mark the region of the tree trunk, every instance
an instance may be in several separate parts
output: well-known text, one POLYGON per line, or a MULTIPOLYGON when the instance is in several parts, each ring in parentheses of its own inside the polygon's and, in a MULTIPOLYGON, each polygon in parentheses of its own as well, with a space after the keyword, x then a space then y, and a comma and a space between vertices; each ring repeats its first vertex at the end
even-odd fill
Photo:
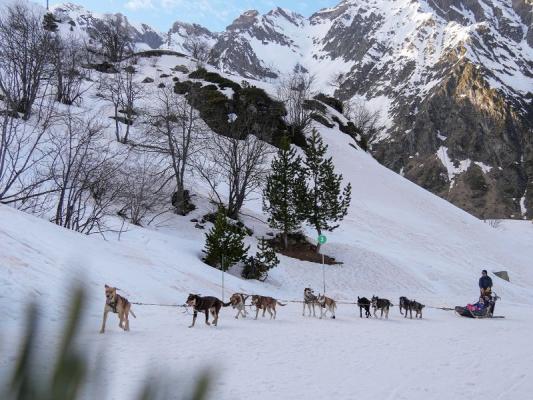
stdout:
POLYGON ((283 242, 284 249, 287 250, 288 248, 288 234, 287 232, 283 232, 282 234, 283 242))
POLYGON ((117 141, 120 142, 119 124, 118 117, 118 107, 116 106, 114 107, 115 123, 115 132, 117 141))

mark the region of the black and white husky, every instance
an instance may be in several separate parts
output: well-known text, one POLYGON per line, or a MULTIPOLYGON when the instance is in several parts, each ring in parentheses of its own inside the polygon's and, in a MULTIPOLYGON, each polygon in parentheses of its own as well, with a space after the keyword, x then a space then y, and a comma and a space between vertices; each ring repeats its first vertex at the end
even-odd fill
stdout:
POLYGON ((311 314, 311 310, 312 310, 313 316, 316 317, 315 310, 315 305, 318 305, 317 301, 318 299, 316 295, 314 295, 314 293, 313 289, 309 288, 305 288, 304 290, 304 294, 303 309, 302 315, 305 316, 305 310, 307 305, 308 309, 308 313, 309 317, 311 314))

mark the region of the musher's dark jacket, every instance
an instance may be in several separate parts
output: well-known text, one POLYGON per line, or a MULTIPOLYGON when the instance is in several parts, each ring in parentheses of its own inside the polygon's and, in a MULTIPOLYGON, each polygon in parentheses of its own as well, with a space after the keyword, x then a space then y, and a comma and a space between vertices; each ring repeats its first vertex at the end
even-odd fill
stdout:
POLYGON ((483 289, 491 288, 493 285, 492 279, 488 276, 482 276, 479 280, 479 286, 482 290, 483 289))

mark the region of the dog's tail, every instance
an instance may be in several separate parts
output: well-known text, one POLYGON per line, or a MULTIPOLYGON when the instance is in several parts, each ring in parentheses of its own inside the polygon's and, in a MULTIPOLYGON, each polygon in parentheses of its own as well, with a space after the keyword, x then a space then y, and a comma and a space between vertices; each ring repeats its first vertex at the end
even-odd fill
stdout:
POLYGON ((285 306, 288 304, 286 303, 284 304, 276 300, 277 304, 280 306, 285 306))
POLYGON ((136 316, 130 307, 129 312, 135 319, 136 317, 136 316))
POLYGON ((231 305, 232 305, 231 301, 226 303, 222 302, 223 307, 227 307, 231 305))

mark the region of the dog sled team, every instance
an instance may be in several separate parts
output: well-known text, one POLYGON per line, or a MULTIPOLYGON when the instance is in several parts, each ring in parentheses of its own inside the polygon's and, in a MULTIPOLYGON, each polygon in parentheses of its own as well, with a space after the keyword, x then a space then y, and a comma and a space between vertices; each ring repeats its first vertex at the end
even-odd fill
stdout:
MULTIPOLYGON (((272 319, 276 319, 277 312, 275 307, 287 305, 272 297, 239 293, 234 293, 226 303, 215 297, 190 294, 187 299, 185 305, 193 308, 193 320, 189 328, 194 327, 199 312, 205 313, 205 324, 217 326, 221 308, 230 306, 237 310, 236 319, 240 317, 244 318, 249 314, 246 310, 246 300, 251 297, 251 307, 255 307, 255 320, 261 311, 264 318, 267 311, 272 319), (209 322, 210 314, 213 319, 209 322)), ((492 280, 484 269, 479 281, 480 293, 479 301, 474 304, 469 304, 465 307, 454 307, 457 315, 473 318, 480 318, 493 317, 495 303, 498 297, 492 294, 492 280)), ((108 313, 112 312, 118 315, 120 328, 129 331, 129 314, 136 318, 131 308, 131 303, 124 297, 118 294, 116 288, 105 285, 105 302, 102 325, 100 332, 104 334, 108 313)), ((305 288, 303 292, 303 305, 302 316, 310 316, 317 317, 316 308, 318 308, 320 320, 329 314, 334 320, 337 307, 337 301, 322 294, 316 295, 312 288, 305 288)), ((389 299, 372 296, 372 298, 358 297, 356 304, 359 308, 361 318, 363 318, 363 311, 366 318, 372 317, 381 318, 388 319, 390 309, 393 305, 389 299)), ((401 314, 406 318, 416 318, 422 319, 425 305, 403 296, 399 298, 398 306, 401 314)))
MULTIPOLYGON (((193 308, 193 320, 189 328, 194 327, 199 313, 204 313, 206 325, 217 326, 220 310, 224 307, 231 307, 237 310, 236 319, 240 317, 244 318, 249 314, 246 310, 246 300, 251 297, 251 307, 255 307, 255 320, 261 311, 264 318, 267 311, 272 319, 276 319, 276 306, 285 306, 287 305, 272 297, 239 293, 234 293, 226 303, 213 296, 202 296, 190 293, 184 305, 193 308), (213 322, 208 322, 210 314, 213 322)), ((116 288, 105 285, 105 295, 106 299, 101 330, 100 333, 104 333, 108 314, 110 312, 117 314, 119 319, 119 327, 125 331, 129 331, 129 314, 136 318, 131 307, 131 303, 124 297, 118 294, 116 288)), ((322 294, 315 295, 312 288, 304 288, 302 316, 305 316, 306 308, 309 316, 317 316, 316 310, 318 306, 320 320, 328 315, 334 320, 337 304, 335 300, 322 294)), ((371 316, 370 310, 372 307, 374 317, 377 317, 377 311, 381 312, 380 317, 388 318, 389 310, 392 304, 389 300, 373 296, 371 301, 364 297, 358 297, 357 304, 360 310, 360 318, 364 309, 366 318, 371 316)), ((415 312, 415 318, 422 318, 423 305, 415 301, 411 301, 404 297, 400 297, 400 312, 405 309, 405 318, 408 312, 415 312)))

